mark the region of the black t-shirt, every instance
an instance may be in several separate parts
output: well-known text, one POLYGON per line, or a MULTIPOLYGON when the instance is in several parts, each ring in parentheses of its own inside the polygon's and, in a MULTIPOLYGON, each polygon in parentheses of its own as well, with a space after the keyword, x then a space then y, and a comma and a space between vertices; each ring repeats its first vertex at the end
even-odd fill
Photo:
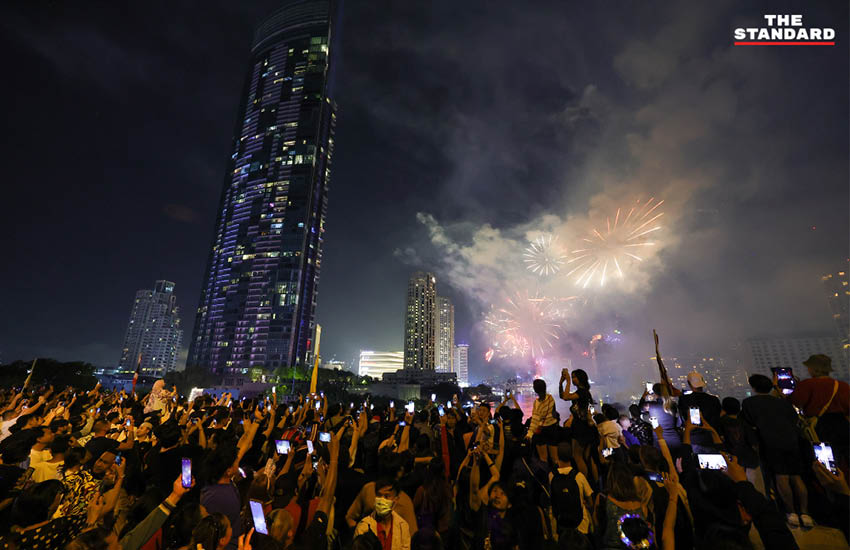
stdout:
POLYGON ((711 426, 716 428, 716 425, 721 413, 721 403, 718 397, 704 392, 694 392, 690 394, 679 396, 679 409, 682 416, 687 415, 692 407, 699 408, 703 417, 711 426))
POLYGON ((118 441, 104 436, 99 437, 94 437, 86 443, 85 448, 92 456, 92 462, 96 461, 104 452, 116 452, 120 444, 118 441))
POLYGON ((759 394, 745 399, 742 403, 742 415, 743 419, 758 430, 761 442, 769 448, 779 450, 793 450, 798 448, 798 439, 796 430, 797 414, 791 403, 784 399, 768 394, 759 394))

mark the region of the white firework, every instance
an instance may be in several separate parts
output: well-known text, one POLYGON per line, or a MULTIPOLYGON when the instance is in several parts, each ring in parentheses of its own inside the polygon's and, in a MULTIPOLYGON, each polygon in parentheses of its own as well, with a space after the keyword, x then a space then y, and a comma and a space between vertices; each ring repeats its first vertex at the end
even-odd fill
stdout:
POLYGON ((623 265, 633 261, 642 262, 641 248, 654 246, 658 243, 649 240, 653 233, 661 229, 659 220, 664 214, 657 210, 665 201, 656 202, 651 198, 643 204, 639 199, 632 207, 617 209, 613 221, 609 216, 604 230, 593 229, 590 235, 582 239, 582 247, 572 251, 566 263, 571 269, 566 274, 567 278, 575 275, 575 285, 585 288, 596 278, 600 286, 604 286, 607 278, 613 275, 623 279, 623 265))
POLYGON ((567 258, 562 249, 557 242, 557 237, 550 234, 545 234, 532 241, 530 245, 525 249, 523 256, 528 270, 542 277, 553 275, 559 272, 567 258))

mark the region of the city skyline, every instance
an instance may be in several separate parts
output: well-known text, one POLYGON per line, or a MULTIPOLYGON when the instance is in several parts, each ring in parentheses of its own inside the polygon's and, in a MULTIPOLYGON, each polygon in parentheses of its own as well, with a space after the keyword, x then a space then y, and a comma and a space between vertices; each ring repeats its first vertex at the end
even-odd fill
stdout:
MULTIPOLYGON (((432 271, 454 306, 457 341, 468 341, 473 379, 510 365, 484 363, 485 344, 477 325, 505 282, 491 266, 506 261, 505 249, 535 241, 552 216, 581 222, 591 211, 610 211, 623 189, 665 198, 664 252, 636 272, 628 292, 589 295, 587 316, 565 320, 564 353, 579 357, 590 336, 621 328, 620 354, 643 359, 655 327, 669 353, 723 349, 756 336, 835 333, 836 327, 821 277, 845 270, 848 245, 848 84, 834 76, 846 72, 847 5, 793 4, 810 24, 835 27, 839 48, 734 48, 729 30, 761 20, 771 3, 697 5, 573 6, 543 1, 532 9, 498 0, 484 13, 448 2, 392 6, 348 2, 345 9, 336 101, 339 108, 316 321, 323 325, 322 356, 353 360, 361 349, 402 349, 406 283, 412 270, 432 271)), ((11 267, 0 275, 0 302, 8 313, 0 329, 2 361, 41 356, 113 366, 123 344, 127 298, 152 280, 169 279, 178 286, 188 344, 206 263, 226 172, 256 24, 282 4, 263 0, 246 5, 211 1, 203 11, 191 6, 123 6, 6 4, 0 10, 9 72, 24 82, 50 78, 51 88, 6 88, 7 112, 7 187, 0 213, 11 267), (38 185, 32 184, 32 166, 39 167, 38 185)))

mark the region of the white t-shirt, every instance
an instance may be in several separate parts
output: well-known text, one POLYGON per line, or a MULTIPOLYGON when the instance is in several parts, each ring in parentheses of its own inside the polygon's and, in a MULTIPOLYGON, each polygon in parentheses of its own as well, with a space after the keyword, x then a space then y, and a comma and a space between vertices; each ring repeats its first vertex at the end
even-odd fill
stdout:
POLYGON ((33 466, 32 480, 38 483, 52 479, 61 480, 61 476, 58 469, 64 465, 64 461, 52 462, 44 461, 33 466))
POLYGON ((622 434, 622 427, 615 421, 611 420, 607 420, 597 425, 600 437, 602 440, 604 448, 620 448, 619 438, 622 434))
POLYGON ((37 464, 52 459, 52 455, 48 449, 45 449, 40 451, 33 449, 30 452, 30 461, 29 466, 33 467, 37 464))
MULTIPOLYGON (((586 478, 581 472, 577 472, 575 480, 580 492, 580 498, 583 511, 583 517, 581 522, 577 528, 578 531, 584 534, 588 534, 590 526, 590 513, 585 503, 592 499, 593 492, 586 478)), ((564 468, 558 468, 558 473, 564 475, 569 474, 573 468, 569 466, 564 468)), ((554 476, 551 472, 549 476, 550 485, 554 476)))
POLYGON ((10 436, 12 434, 9 430, 16 422, 20 416, 18 416, 9 420, 0 422, 0 441, 10 436))

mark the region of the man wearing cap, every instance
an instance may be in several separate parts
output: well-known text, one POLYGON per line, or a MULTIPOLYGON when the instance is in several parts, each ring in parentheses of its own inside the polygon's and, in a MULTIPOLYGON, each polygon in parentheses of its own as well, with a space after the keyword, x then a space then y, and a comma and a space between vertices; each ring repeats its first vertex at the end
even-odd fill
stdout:
POLYGON ((850 386, 846 382, 835 380, 829 376, 832 371, 831 357, 821 354, 811 355, 803 364, 808 370, 810 378, 797 382, 795 390, 789 397, 791 403, 801 409, 806 417, 818 417, 816 431, 820 439, 831 444, 839 463, 846 466, 848 458, 848 447, 850 447, 850 425, 847 418, 850 413, 850 386))
MULTIPOLYGON (((716 426, 722 410, 719 398, 706 392, 706 384, 702 375, 695 371, 687 374, 687 382, 693 393, 683 395, 679 397, 679 411, 686 423, 688 419, 690 408, 699 408, 702 418, 712 426, 716 426)), ((710 432, 696 428, 692 434, 691 439, 693 449, 695 453, 706 452, 715 452, 710 432)))

